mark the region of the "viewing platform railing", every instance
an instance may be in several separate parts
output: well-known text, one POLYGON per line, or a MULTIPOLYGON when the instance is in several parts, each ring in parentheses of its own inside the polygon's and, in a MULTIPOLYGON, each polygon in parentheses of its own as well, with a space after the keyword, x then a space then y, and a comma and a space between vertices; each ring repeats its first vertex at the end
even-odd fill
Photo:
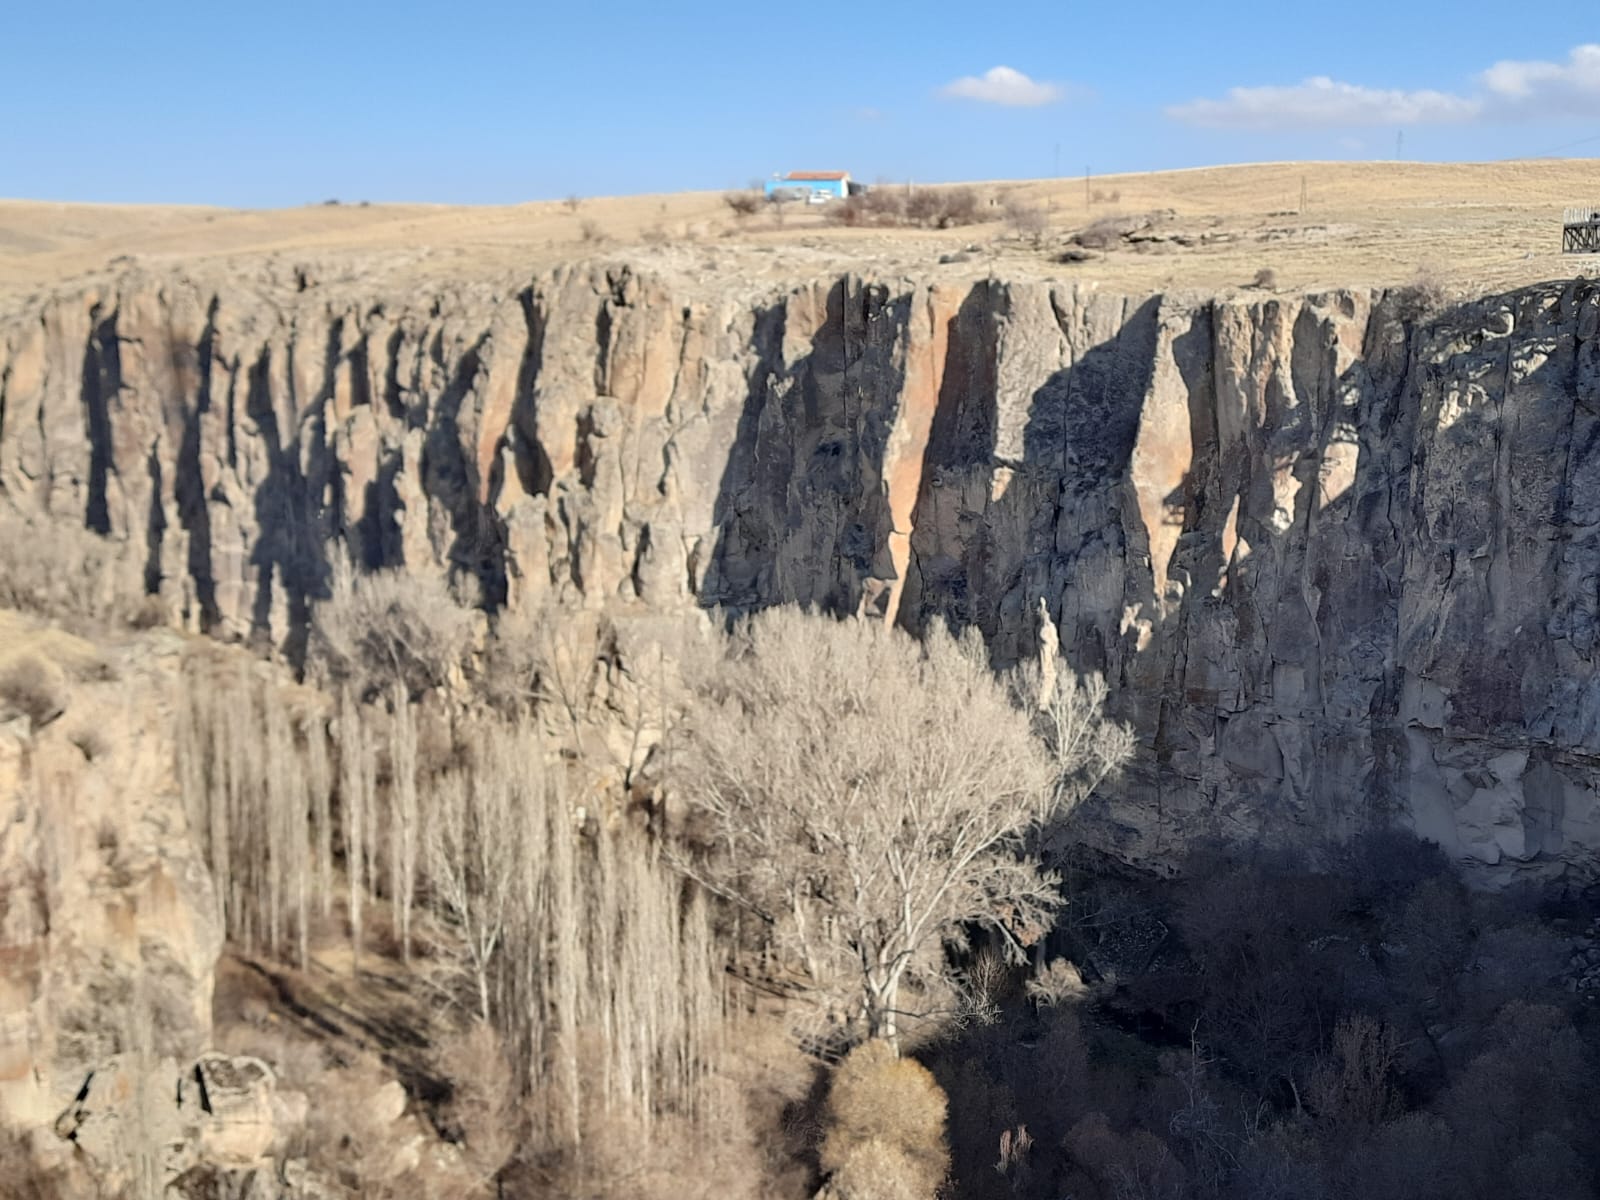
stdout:
POLYGON ((1600 205, 1565 208, 1563 215, 1563 232, 1562 249, 1564 253, 1600 253, 1600 205))

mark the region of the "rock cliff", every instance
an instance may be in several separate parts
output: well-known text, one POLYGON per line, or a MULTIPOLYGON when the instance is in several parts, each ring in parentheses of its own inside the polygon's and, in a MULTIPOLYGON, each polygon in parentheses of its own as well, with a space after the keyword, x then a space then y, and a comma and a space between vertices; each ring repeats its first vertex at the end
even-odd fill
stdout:
POLYGON ((192 1057, 210 1043, 213 967, 223 941, 212 882, 187 823, 174 769, 170 698, 180 640, 166 630, 95 645, 0 610, 0 1130, 9 1125, 47 1127, 104 1061, 119 1055, 168 1060, 192 1057))
POLYGON ((1396 822, 1437 840, 1486 882, 1592 873, 1600 850, 1600 677, 1600 290, 1580 279, 1432 310, 1414 293, 1352 291, 1277 297, 1113 296, 1083 285, 841 278, 741 294, 722 284, 593 263, 554 271, 523 286, 390 295, 300 271, 276 283, 133 273, 47 300, 0 322, 0 508, 97 530, 119 543, 126 585, 155 594, 172 622, 298 654, 333 556, 448 575, 463 598, 490 607, 546 602, 641 613, 801 602, 918 626, 940 618, 981 628, 998 663, 1032 652, 1041 598, 1074 667, 1105 673, 1143 745, 1138 766, 1081 821, 1084 834, 1134 861, 1162 863, 1197 835, 1299 845, 1396 822))

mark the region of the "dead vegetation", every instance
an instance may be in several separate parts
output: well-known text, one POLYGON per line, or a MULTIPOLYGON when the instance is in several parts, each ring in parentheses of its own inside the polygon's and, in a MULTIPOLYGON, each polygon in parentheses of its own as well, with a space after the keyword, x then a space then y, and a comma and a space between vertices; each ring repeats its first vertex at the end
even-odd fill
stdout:
POLYGON ((762 197, 755 191, 725 193, 723 200, 726 205, 736 218, 743 220, 748 218, 758 212, 762 203, 762 197))
MULTIPOLYGON (((1351 1179, 1369 1200, 1514 1196, 1527 1179, 1557 1198, 1589 1175, 1589 1050, 1560 985, 1567 944, 1509 899, 1493 908, 1466 895, 1439 855, 1403 838, 1369 839, 1323 856, 1339 870, 1195 855, 1180 882, 1139 892, 1041 871, 1034 834, 1069 813, 1128 752, 1127 737, 1106 721, 1104 685, 1038 667, 997 678, 979 645, 777 610, 677 654, 609 614, 532 609, 499 614, 490 633, 444 591, 397 577, 342 580, 316 620, 331 670, 321 692, 237 652, 191 644, 178 693, 179 780, 236 952, 260 962, 275 987, 218 986, 218 1038, 224 1050, 263 1058, 317 1115, 282 1161, 306 1164, 332 1195, 641 1196, 908 1197, 1050 1200, 1059 1195, 1338 1199, 1351 1179), (371 1100, 401 1076, 403 1119, 377 1119, 371 1100), (1160 929, 1147 953, 1120 957, 1119 940, 1138 924, 1160 929)), ((141 1044, 167 1051, 183 996, 146 996, 145 1031, 107 1031, 90 1010, 63 1015, 63 1037, 87 1054, 141 1044)), ((127 845, 110 826, 94 833, 105 871, 126 870, 127 845)))
POLYGON ((51 722, 64 711, 67 701, 65 681, 60 670, 36 655, 28 654, 13 659, 0 668, 0 716, 21 715, 27 719, 31 728, 36 730, 51 722))
POLYGON ((833 222, 849 227, 917 227, 933 229, 948 229, 977 223, 985 219, 983 202, 976 188, 960 186, 940 188, 926 187, 904 190, 894 185, 881 185, 828 206, 828 216, 833 222))
POLYGON ((1450 302, 1451 292, 1441 272, 1432 266, 1419 267, 1412 279, 1392 291, 1391 297, 1396 313, 1402 320, 1412 324, 1425 322, 1443 312, 1450 302))
POLYGON ((141 581, 128 569, 128 547, 69 522, 12 514, 0 514, 0 606, 63 622, 78 628, 132 622, 143 612, 145 597, 141 581))
POLYGON ((739 626, 722 656, 694 681, 681 745, 674 754, 672 779, 690 805, 688 872, 763 920, 772 953, 814 1004, 812 1037, 830 1021, 843 1022, 842 1032, 895 1042, 903 1025, 927 1018, 949 991, 946 950, 985 926, 1019 957, 1040 937, 1058 900, 1052 880, 1027 854, 1026 834, 1065 814, 1127 758, 1128 742, 1100 716, 1103 692, 1084 692, 1064 670, 1041 698, 1035 682, 1010 690, 994 675, 975 632, 959 642, 938 628, 920 643, 894 628, 867 621, 838 622, 776 609, 739 626), (965 713, 958 735, 948 727, 949 712, 965 713), (853 880, 849 889, 836 891, 818 881, 853 880))

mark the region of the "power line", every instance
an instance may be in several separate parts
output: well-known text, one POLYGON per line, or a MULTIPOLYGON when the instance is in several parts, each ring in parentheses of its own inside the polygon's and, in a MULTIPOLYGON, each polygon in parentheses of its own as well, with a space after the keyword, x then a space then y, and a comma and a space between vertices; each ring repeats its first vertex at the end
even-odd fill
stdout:
POLYGON ((1539 152, 1534 157, 1542 157, 1579 146, 1596 142, 1600 142, 1600 135, 1595 135, 1539 152))

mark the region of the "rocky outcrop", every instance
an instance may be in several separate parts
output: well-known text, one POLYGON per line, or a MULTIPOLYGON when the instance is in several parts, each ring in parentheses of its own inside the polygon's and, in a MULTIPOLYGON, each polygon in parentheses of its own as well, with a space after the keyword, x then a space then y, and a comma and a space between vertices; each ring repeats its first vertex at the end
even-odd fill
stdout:
POLYGON ((668 282, 616 265, 584 265, 508 289, 388 297, 309 280, 205 286, 178 276, 127 276, 0 325, 0 504, 99 530, 124 545, 125 578, 159 597, 171 619, 227 638, 268 640, 294 659, 333 556, 448 575, 464 598, 493 608, 543 602, 641 612, 802 602, 920 627, 935 619, 979 626, 1000 663, 1032 652, 1041 600, 1074 667, 1104 672, 1143 744, 1138 766, 1084 815, 1079 832, 1135 861, 1164 862, 1197 836, 1304 845, 1390 822, 1413 826, 1493 883, 1529 874, 1590 876, 1600 847, 1596 654, 1600 625, 1600 295, 1586 282, 1547 285, 1423 315, 1413 296, 1353 291, 1271 298, 1117 297, 1078 284, 838 279, 737 296, 722 282, 668 282))
POLYGON ((259 1059, 209 1053, 181 1066, 170 1059, 132 1061, 120 1056, 97 1065, 85 1077, 73 1101, 54 1121, 55 1134, 74 1148, 79 1167, 105 1191, 114 1195, 147 1180, 157 1193, 194 1170, 248 1175, 273 1172, 288 1140, 305 1126, 307 1101, 302 1093, 278 1091, 272 1069, 259 1059))
POLYGON ((211 878, 189 833, 175 778, 169 694, 176 674, 177 637, 163 630, 114 645, 95 645, 0 611, 0 1126, 46 1127, 67 1104, 96 1065, 113 1056, 131 1054, 175 1058, 196 1055, 210 1040, 213 968, 222 943, 211 878), (57 703, 19 713, 17 679, 54 689, 57 703))

